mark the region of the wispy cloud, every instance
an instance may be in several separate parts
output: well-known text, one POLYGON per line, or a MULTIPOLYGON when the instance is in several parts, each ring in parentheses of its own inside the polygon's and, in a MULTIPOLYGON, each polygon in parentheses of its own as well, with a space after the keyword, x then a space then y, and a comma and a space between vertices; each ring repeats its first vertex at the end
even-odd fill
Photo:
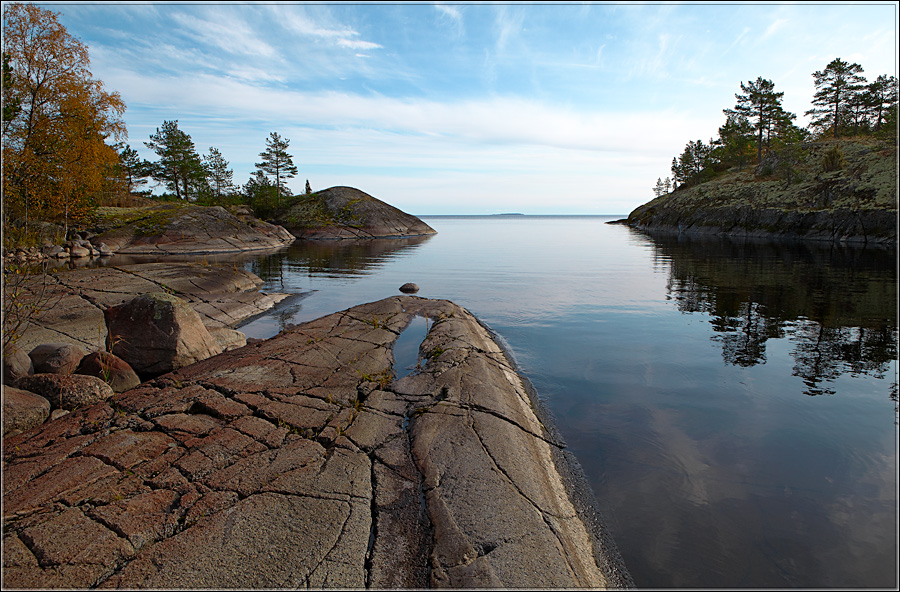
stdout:
POLYGON ((464 22, 462 13, 459 7, 442 4, 435 4, 434 7, 438 12, 442 18, 442 21, 450 21, 455 37, 462 38, 465 34, 464 22))
POLYGON ((357 50, 369 50, 381 48, 381 45, 373 42, 343 38, 338 40, 337 43, 339 46, 357 50))
POLYGON ((313 19, 309 15, 297 11, 293 5, 289 10, 284 7, 274 7, 283 26, 292 32, 298 35, 332 41, 336 46, 357 50, 369 50, 381 48, 381 44, 360 39, 360 33, 351 27, 337 24, 321 24, 313 19))
POLYGON ((272 46, 261 39, 248 26, 236 19, 230 19, 224 20, 217 16, 202 18, 179 12, 172 14, 172 19, 200 42, 233 54, 240 54, 251 56, 272 57, 278 53, 272 46))
POLYGON ((787 19, 777 19, 768 26, 766 30, 763 34, 760 40, 766 40, 770 38, 774 35, 781 29, 789 22, 787 19))

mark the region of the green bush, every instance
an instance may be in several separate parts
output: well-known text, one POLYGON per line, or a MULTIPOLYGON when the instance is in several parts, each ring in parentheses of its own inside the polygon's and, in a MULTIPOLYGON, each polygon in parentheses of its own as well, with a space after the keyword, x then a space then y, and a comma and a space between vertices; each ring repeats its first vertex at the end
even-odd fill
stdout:
POLYGON ((845 161, 843 152, 839 146, 835 145, 824 154, 822 161, 822 166, 823 172, 831 172, 840 170, 844 167, 845 161))

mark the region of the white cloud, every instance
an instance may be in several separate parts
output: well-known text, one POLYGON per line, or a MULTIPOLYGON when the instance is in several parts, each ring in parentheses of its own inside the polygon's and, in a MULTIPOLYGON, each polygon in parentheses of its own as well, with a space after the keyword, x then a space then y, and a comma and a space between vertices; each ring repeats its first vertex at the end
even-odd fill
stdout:
POLYGON ((765 31, 760 40, 762 41, 768 39, 781 29, 788 23, 788 19, 777 19, 767 27, 766 31, 765 31))
POLYGON ((344 39, 340 39, 336 42, 339 46, 357 50, 368 50, 381 48, 382 46, 376 43, 360 40, 344 39))
POLYGON ((321 25, 311 19, 305 14, 297 12, 298 6, 286 7, 280 6, 275 8, 279 21, 289 30, 302 36, 331 40, 338 46, 356 50, 368 50, 382 48, 380 44, 374 42, 357 39, 359 32, 350 27, 338 25, 334 26, 321 25))
POLYGON ((278 54, 271 45, 260 39, 243 23, 236 19, 221 20, 218 16, 214 20, 198 18, 184 13, 176 12, 171 15, 172 19, 198 37, 200 41, 233 54, 240 54, 251 56, 271 57, 278 54))
POLYGON ((462 38, 465 33, 462 11, 460 11, 458 7, 441 4, 434 4, 435 8, 445 20, 449 19, 452 24, 454 35, 458 38, 462 38))

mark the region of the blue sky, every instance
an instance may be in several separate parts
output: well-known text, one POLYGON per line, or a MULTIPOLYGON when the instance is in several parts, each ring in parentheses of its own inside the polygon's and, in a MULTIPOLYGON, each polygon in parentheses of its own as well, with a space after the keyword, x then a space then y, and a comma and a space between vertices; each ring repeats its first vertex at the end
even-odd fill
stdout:
POLYGON ((300 3, 95 3, 36 3, 58 13, 65 28, 89 46, 93 76, 124 97, 130 145, 147 158, 155 157, 143 144, 164 120, 177 120, 202 154, 216 146, 230 163, 238 185, 248 181, 271 130, 288 139, 299 174, 288 186, 301 193, 308 178, 313 190, 349 184, 415 215, 505 213, 624 214, 652 198, 651 189, 689 140, 714 138, 742 83, 761 77, 771 79, 800 124, 815 91, 812 74, 837 57, 862 65, 869 80, 880 74, 896 75, 898 3, 731 3, 713 4, 579 3, 356 4, 300 3))

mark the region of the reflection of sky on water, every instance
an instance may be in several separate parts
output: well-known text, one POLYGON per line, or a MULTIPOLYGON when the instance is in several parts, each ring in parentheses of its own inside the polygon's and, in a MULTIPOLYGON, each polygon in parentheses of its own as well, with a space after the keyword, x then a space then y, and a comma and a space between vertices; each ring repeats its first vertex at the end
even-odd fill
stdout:
POLYGON ((896 570, 896 412, 889 395, 896 378, 896 271, 855 252, 836 254, 814 249, 729 247, 651 238, 597 218, 426 219, 440 234, 414 245, 374 246, 370 257, 358 251, 345 257, 318 254, 314 268, 295 258, 269 281, 268 288, 312 293, 293 305, 241 329, 269 337, 283 326, 395 294, 408 280, 420 285, 420 296, 451 299, 475 313, 501 335, 555 418, 562 435, 582 465, 638 587, 890 587, 896 570), (326 267, 322 261, 351 261, 350 274, 326 267), (813 387, 833 394, 814 397, 813 387))

